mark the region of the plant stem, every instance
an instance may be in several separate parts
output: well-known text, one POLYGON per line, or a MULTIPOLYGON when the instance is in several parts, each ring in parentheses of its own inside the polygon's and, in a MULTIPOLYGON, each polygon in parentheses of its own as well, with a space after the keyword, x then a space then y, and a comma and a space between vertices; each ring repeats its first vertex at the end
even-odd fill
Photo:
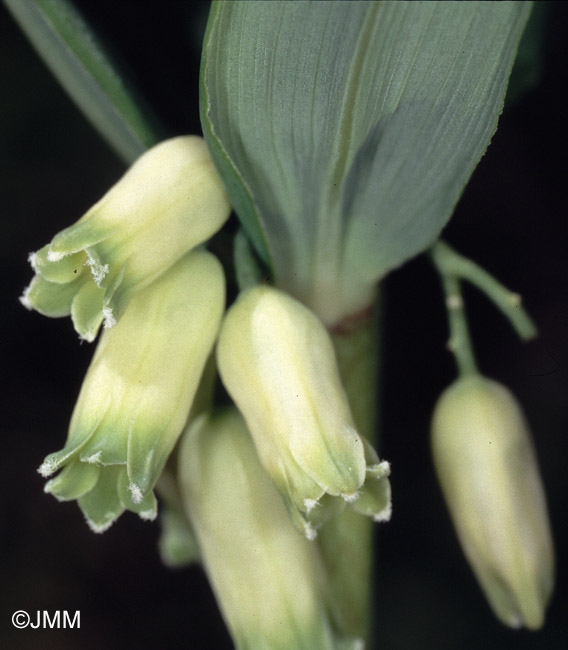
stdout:
POLYGON ((468 327, 466 314, 459 282, 455 277, 449 276, 442 276, 442 283, 444 288, 450 335, 448 342, 448 348, 454 355, 460 376, 465 376, 478 373, 477 365, 476 363, 468 327))
MULTIPOLYGON (((320 532, 318 538, 324 562, 329 578, 333 601, 332 608, 337 626, 345 635, 364 639, 368 648, 372 599, 371 579, 372 575, 372 521, 347 507, 340 515, 327 522, 320 532)), ((374 310, 361 316, 332 334, 343 383, 350 401, 353 416, 359 432, 375 446, 376 440, 376 417, 378 398, 378 356, 379 348, 378 301, 374 310)))
POLYGON ((529 315, 521 305, 521 296, 509 290, 500 283, 490 274, 471 260, 459 254, 444 242, 439 241, 432 248, 430 252, 433 261, 440 274, 444 277, 452 277, 468 281, 484 293, 507 318, 521 339, 526 340, 534 338, 537 334, 537 329, 529 315))

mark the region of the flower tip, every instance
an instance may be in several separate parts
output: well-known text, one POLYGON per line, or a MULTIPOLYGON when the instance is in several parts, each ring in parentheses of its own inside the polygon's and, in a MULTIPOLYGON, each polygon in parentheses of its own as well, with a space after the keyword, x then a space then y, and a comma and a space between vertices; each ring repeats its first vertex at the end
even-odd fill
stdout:
POLYGON ((138 513, 140 518, 143 520, 148 521, 153 521, 156 519, 157 515, 157 509, 152 509, 148 510, 142 511, 138 513))
POLYGON ((82 343, 84 342, 91 343, 95 340, 96 336, 96 333, 90 333, 86 332, 88 333, 81 334, 80 333, 78 337, 80 342, 82 343))
POLYGON ((51 476, 55 472, 57 468, 55 464, 51 461, 46 461, 40 465, 40 466, 37 470, 43 478, 47 478, 51 476))
POLYGON ((515 629, 519 629, 522 628, 522 620, 519 614, 513 614, 508 620, 508 624, 511 628, 515 629))
POLYGON ((307 513, 308 515, 319 503, 316 499, 305 498, 303 503, 307 513))
MULTIPOLYGON (((109 271, 109 264, 103 264, 97 260, 90 254, 87 251, 87 261, 86 263, 89 267, 94 281, 96 285, 100 288, 103 281, 109 271)), ((48 252, 48 260, 50 254, 48 252)))
POLYGON ((306 538, 310 541, 314 541, 317 537, 317 530, 308 522, 304 522, 304 533, 306 538))
POLYGON ((128 487, 128 491, 130 492, 131 496, 133 502, 138 505, 142 502, 144 496, 139 486, 134 483, 130 483, 128 487))
POLYGON ((53 496, 59 503, 64 502, 70 500, 67 498, 58 491, 58 484, 61 485, 60 480, 58 482, 59 476, 48 481, 44 486, 43 490, 45 494, 49 494, 53 496))
MULTIPOLYGON (((66 255, 66 253, 59 252, 51 250, 47 251, 47 260, 51 262, 56 262, 62 260, 66 255)), ((35 269, 36 254, 32 253, 29 258, 29 261, 35 269)))
MULTIPOLYGON (((49 494, 51 493, 54 479, 52 479, 45 484, 43 489, 44 493, 49 494)), ((57 495, 56 498, 58 498, 57 495)))
POLYGON ((101 461, 102 450, 101 452, 100 450, 86 458, 82 458, 81 460, 86 463, 91 464, 99 464, 101 461))
POLYGON ((29 294, 30 288, 28 285, 24 291, 22 295, 19 297, 19 301, 28 311, 32 311, 33 307, 29 298, 29 294))
POLYGON ((389 461, 380 461, 374 468, 376 472, 376 478, 385 477, 390 476, 391 472, 391 467, 389 461))
POLYGON ((103 320, 103 326, 105 329, 109 329, 115 326, 117 322, 117 320, 113 313, 113 309, 109 307, 104 307, 102 310, 103 320))
POLYGON ((343 494, 341 495, 344 501, 349 504, 356 502, 359 497, 359 493, 357 492, 353 492, 355 493, 347 494, 343 494))
POLYGON ((387 505, 384 509, 379 512, 375 513, 372 517, 373 521, 377 523, 387 522, 391 520, 392 514, 392 503, 389 501, 387 505))
POLYGON ((97 534, 101 534, 108 530, 113 524, 116 520, 115 515, 109 512, 109 516, 113 518, 103 523, 98 523, 93 521, 86 516, 86 521, 91 531, 97 534))

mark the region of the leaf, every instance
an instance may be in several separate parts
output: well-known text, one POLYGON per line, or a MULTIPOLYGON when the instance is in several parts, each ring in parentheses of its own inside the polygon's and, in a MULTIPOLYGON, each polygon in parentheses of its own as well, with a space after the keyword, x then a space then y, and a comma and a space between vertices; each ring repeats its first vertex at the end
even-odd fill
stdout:
POLYGON ((144 103, 128 83, 95 34, 69 0, 3 0, 47 65, 71 97, 95 127, 126 162, 131 162, 147 149, 162 138, 161 128, 144 103))
POLYGON ((431 245, 438 237, 495 130, 520 35, 530 10, 530 3, 502 2, 218 2, 213 5, 204 45, 201 86, 201 107, 203 130, 245 231, 261 257, 271 266, 277 285, 304 301, 329 324, 368 305, 375 283, 391 270, 431 245))

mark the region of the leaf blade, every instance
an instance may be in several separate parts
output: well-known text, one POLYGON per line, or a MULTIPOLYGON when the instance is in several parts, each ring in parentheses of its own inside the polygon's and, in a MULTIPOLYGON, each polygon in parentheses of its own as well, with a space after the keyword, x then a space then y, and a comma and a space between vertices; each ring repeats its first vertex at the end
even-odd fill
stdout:
POLYGON ((205 42, 202 69, 202 121, 210 146, 220 150, 233 171, 231 183, 246 187, 247 201, 239 206, 230 187, 229 192, 249 238, 270 262, 278 285, 313 307, 328 323, 366 304, 373 284, 389 271, 430 245, 438 236, 495 129, 517 43, 531 7, 526 3, 294 2, 220 2, 213 9, 205 42), (382 121, 383 139, 364 154, 365 144, 382 121), (342 305, 329 309, 330 291, 342 305), (383 179, 389 176, 397 181, 391 188, 383 179), (358 175, 349 171, 363 166, 358 175), (377 220, 377 205, 383 212, 377 220))
POLYGON ((6 5, 46 64, 67 92, 89 120, 125 161, 131 162, 163 137, 163 130, 142 99, 128 83, 97 37, 69 0, 4 0, 6 5))

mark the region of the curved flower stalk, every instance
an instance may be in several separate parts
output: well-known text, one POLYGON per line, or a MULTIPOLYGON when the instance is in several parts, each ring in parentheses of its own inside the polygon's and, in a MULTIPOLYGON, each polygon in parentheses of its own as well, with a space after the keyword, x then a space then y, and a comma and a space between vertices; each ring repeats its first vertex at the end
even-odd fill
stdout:
POLYGON ((328 593, 317 547, 299 535, 291 524, 283 503, 261 465, 243 419, 235 408, 201 415, 188 426, 181 443, 179 461, 181 491, 187 513, 199 542, 203 563, 237 649, 245 650, 363 650, 362 640, 339 638, 332 625, 328 607, 328 593))
POLYGON ((281 291, 265 286, 257 286, 242 293, 226 315, 221 330, 217 353, 220 374, 227 389, 244 416, 263 465, 283 497, 295 524, 310 539, 315 538, 317 526, 347 504, 378 521, 390 518, 389 464, 380 461, 375 451, 356 431, 347 398, 342 385, 331 339, 320 320, 307 308, 281 291))
POLYGON ((75 328, 82 338, 93 341, 104 319, 105 327, 111 327, 119 318, 135 290, 145 287, 168 269, 187 252, 206 240, 219 230, 229 216, 230 210, 222 183, 215 170, 204 140, 196 136, 181 136, 160 143, 142 155, 118 182, 75 224, 58 233, 49 244, 29 257, 36 275, 22 297, 23 304, 48 316, 57 317, 71 315, 75 328))
POLYGON ((460 378, 442 394, 435 409, 432 425, 432 447, 436 469, 445 498, 464 552, 496 616, 508 626, 536 629, 543 625, 545 610, 553 589, 554 558, 553 545, 544 492, 528 427, 519 405, 508 389, 498 383, 476 374, 460 378))
POLYGON ((135 293, 117 325, 103 333, 80 393, 71 421, 67 443, 62 450, 47 456, 39 471, 45 478, 62 468, 61 473, 46 484, 45 490, 61 500, 77 500, 92 529, 97 533, 106 530, 125 509, 138 513, 142 518, 153 519, 157 513, 153 488, 184 426, 206 362, 216 338, 224 307, 224 273, 218 260, 209 253, 199 250, 189 253, 151 285, 135 293))

